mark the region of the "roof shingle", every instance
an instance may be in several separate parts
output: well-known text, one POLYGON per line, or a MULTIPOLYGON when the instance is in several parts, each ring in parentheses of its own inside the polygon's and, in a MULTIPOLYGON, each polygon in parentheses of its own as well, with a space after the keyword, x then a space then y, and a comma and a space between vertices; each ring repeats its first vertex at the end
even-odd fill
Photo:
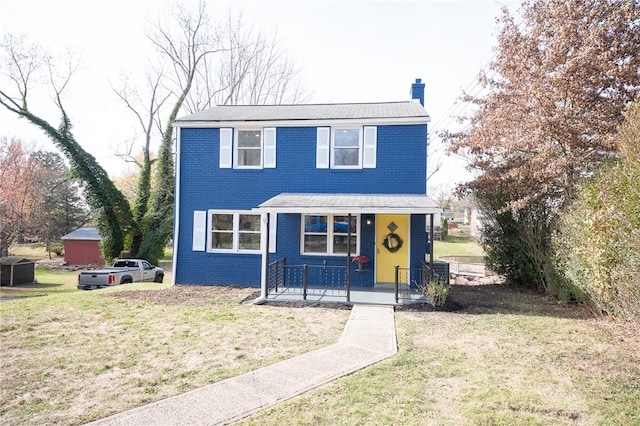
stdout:
POLYGON ((177 119, 176 123, 183 123, 196 121, 205 122, 260 121, 323 120, 362 119, 381 119, 422 118, 429 122, 429 115, 421 104, 416 102, 388 102, 385 103, 320 104, 278 105, 224 106, 218 106, 177 119))

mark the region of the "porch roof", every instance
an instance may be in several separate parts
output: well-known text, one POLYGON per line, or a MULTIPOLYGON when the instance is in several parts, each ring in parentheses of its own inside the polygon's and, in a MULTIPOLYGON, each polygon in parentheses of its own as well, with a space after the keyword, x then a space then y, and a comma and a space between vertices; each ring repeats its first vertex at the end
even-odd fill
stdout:
POLYGON ((258 205, 256 210, 269 213, 311 213, 363 214, 367 213, 390 214, 439 214, 440 209, 433 200, 426 195, 416 194, 350 194, 346 193, 334 194, 312 193, 282 193, 258 205))

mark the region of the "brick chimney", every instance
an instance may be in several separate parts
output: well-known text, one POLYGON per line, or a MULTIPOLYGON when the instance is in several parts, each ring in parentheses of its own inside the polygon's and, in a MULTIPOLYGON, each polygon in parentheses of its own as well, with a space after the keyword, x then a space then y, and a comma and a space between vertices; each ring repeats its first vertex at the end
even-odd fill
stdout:
POLYGON ((424 98, 425 84, 421 82, 421 78, 417 78, 415 82, 415 83, 412 84, 411 89, 411 97, 412 101, 416 102, 420 102, 423 107, 424 105, 424 98))

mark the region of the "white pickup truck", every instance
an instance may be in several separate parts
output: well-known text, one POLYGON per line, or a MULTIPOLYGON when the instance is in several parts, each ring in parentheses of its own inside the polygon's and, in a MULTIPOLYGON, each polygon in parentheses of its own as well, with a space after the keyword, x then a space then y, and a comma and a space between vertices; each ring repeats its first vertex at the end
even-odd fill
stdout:
POLYGON ((139 259, 116 259, 111 267, 103 269, 87 270, 79 273, 78 278, 77 288, 85 290, 135 282, 151 282, 162 283, 164 276, 164 270, 151 264, 145 260, 139 259))

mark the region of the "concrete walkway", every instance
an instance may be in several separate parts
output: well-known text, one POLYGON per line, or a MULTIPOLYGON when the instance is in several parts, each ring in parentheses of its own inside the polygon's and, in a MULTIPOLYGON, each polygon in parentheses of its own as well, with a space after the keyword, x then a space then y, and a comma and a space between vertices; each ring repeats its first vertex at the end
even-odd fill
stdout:
POLYGON ((176 396, 140 407, 91 423, 91 425, 212 425, 227 424, 284 401, 389 357, 397 353, 394 313, 393 306, 354 305, 342 335, 337 343, 236 377, 231 378, 176 396))

